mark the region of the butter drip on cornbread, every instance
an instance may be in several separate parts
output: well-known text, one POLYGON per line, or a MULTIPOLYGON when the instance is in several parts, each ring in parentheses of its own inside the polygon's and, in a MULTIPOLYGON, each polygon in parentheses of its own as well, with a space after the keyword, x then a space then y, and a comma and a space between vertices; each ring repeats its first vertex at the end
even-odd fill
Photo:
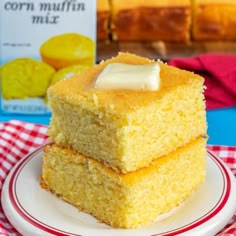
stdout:
POLYGON ((111 63, 106 66, 96 79, 94 87, 100 89, 120 89, 131 90, 154 91, 159 89, 160 85, 160 67, 158 63, 147 64, 143 65, 138 65, 119 63, 111 63))

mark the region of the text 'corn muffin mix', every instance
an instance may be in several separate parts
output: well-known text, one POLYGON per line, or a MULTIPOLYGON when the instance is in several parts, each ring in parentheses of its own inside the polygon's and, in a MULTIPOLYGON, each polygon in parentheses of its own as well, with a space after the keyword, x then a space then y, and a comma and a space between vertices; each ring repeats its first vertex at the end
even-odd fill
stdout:
POLYGON ((80 72, 93 65, 95 61, 96 37, 96 0, 85 1, 73 0, 52 1, 32 0, 26 1, 16 0, 12 1, 6 0, 1 0, 0 5, 0 64, 0 86, 1 90, 0 105, 0 113, 41 114, 49 113, 46 96, 46 92, 49 86, 59 80, 80 72))
POLYGON ((117 228, 138 228, 153 222, 161 214, 171 210, 179 205, 192 194, 197 187, 204 181, 206 172, 206 117, 205 108, 203 78, 192 73, 169 66, 159 61, 155 61, 127 53, 120 53, 115 57, 105 61, 81 73, 56 83, 48 89, 48 99, 52 114, 49 130, 49 134, 52 144, 46 146, 43 156, 41 183, 42 187, 82 210, 91 214, 102 222, 117 228))

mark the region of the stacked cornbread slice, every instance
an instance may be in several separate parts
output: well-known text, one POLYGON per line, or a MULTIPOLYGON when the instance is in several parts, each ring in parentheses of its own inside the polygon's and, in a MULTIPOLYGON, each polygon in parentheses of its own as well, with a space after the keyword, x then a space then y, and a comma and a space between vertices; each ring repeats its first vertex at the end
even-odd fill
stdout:
POLYGON ((45 148, 42 171, 42 186, 80 209, 91 214, 100 220, 114 227, 129 228, 137 228, 155 220, 157 216, 170 210, 182 203, 197 187, 205 178, 206 139, 204 138, 206 131, 205 104, 203 93, 203 79, 192 73, 174 68, 160 62, 156 62, 160 68, 160 88, 156 90, 104 89, 96 88, 96 79, 107 66, 113 63, 120 63, 132 65, 139 65, 154 64, 151 60, 127 53, 121 53, 116 57, 105 61, 75 76, 57 83, 50 88, 48 92, 49 101, 52 112, 49 134, 54 143, 45 148))

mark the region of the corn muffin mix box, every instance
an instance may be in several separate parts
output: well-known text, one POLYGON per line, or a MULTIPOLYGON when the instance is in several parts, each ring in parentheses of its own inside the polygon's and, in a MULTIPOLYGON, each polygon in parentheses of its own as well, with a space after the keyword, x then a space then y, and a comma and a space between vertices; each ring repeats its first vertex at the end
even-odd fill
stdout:
POLYGON ((48 87, 60 80, 86 69, 94 64, 95 60, 96 38, 96 0, 12 0, 0 0, 0 68, 1 96, 0 107, 1 113, 36 114, 44 114, 50 112, 47 104, 47 97, 46 92, 48 87))

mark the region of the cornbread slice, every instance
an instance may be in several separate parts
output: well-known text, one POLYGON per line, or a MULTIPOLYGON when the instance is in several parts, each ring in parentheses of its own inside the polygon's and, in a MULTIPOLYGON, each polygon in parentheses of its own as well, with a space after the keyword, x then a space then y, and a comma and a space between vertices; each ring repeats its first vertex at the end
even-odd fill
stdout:
POLYGON ((97 39, 100 40, 104 40, 108 39, 109 35, 109 29, 110 11, 110 7, 109 0, 97 0, 97 39))
POLYGON ((185 42, 189 41, 190 35, 191 11, 191 0, 174 0, 176 1, 164 0, 160 1, 152 0, 145 1, 139 0, 132 0, 128 2, 128 4, 126 0, 112 0, 112 27, 113 39, 118 40, 160 40, 178 42, 185 42))
POLYGON ((42 186, 80 209, 93 215, 101 221, 106 223, 114 227, 129 228, 136 228, 145 225, 150 221, 154 221, 159 214, 169 211, 184 201, 197 187, 205 179, 205 161, 206 153, 205 144, 206 140, 202 138, 196 138, 195 140, 183 147, 170 154, 155 161, 149 166, 128 174, 119 174, 97 161, 79 154, 69 149, 64 149, 54 144, 46 147, 43 159, 42 186))
POLYGON ((169 211, 179 205, 192 194, 195 189, 205 180, 205 163, 206 153, 205 144, 206 140, 200 137, 183 147, 170 154, 155 161, 148 167, 126 174, 119 174, 97 161, 79 154, 69 149, 64 149, 54 144, 46 146, 43 158, 42 178, 42 187, 50 191, 64 200, 72 204, 82 210, 91 214, 101 221, 114 227, 121 228, 138 228, 147 224, 153 221, 161 214, 169 211))
POLYGON ((193 29, 193 40, 219 40, 223 39, 230 40, 236 40, 236 31, 234 30, 236 25, 236 0, 194 0, 193 29))
POLYGON ((151 60, 127 53, 121 53, 116 57, 101 63, 73 77, 61 81, 50 87, 48 91, 49 103, 52 113, 49 131, 49 135, 54 142, 62 147, 69 147, 82 154, 98 160, 109 166, 118 172, 126 173, 149 165, 153 160, 169 153, 184 145, 200 135, 205 135, 206 131, 205 103, 203 93, 203 78, 192 73, 169 66, 160 62, 160 70, 161 88, 157 91, 102 90, 94 89, 93 85, 98 75, 108 63, 119 62, 129 64, 141 64, 154 63, 151 60))

